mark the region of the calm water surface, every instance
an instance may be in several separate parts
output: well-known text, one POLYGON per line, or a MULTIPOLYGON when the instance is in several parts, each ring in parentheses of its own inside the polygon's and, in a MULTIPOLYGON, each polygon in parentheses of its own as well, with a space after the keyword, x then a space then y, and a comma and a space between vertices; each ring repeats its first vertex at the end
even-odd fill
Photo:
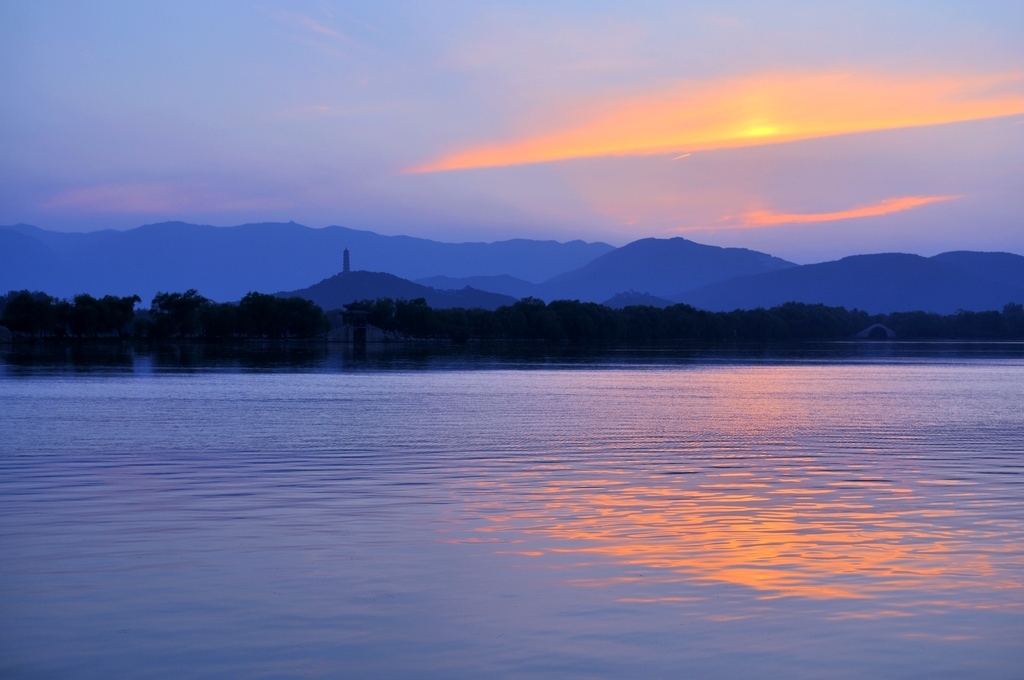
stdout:
POLYGON ((94 360, 0 354, 0 676, 15 678, 231 678, 356 677, 1022 678, 1024 662, 1024 359, 1015 351, 950 352, 940 349, 893 353, 616 355, 593 358, 365 358, 301 352, 280 362, 113 352, 94 360))

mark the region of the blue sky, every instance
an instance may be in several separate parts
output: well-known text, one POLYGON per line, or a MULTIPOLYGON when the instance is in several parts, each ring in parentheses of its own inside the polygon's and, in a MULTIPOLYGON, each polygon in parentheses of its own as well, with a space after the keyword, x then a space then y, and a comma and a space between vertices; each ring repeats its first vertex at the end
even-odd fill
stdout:
POLYGON ((178 219, 217 225, 292 220, 317 227, 333 224, 449 240, 493 240, 517 236, 626 242, 640 237, 681 235, 701 242, 752 247, 803 262, 889 249, 929 254, 957 248, 1024 251, 1024 2, 799 2, 631 3, 55 2, 0 2, 0 224, 26 222, 53 229, 83 231, 178 219))

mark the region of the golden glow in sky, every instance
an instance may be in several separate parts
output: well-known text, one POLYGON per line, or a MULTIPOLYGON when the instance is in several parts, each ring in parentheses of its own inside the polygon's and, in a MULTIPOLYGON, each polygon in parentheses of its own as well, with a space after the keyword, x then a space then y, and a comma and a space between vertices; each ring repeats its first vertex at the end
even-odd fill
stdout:
POLYGON ((414 3, 266 2, 235 4, 129 3, 124 12, 102 13, 87 3, 51 0, 43 3, 0 3, 0 47, 19 57, 5 61, 0 119, 0 225, 26 224, 57 230, 127 229, 168 220, 217 225, 293 221, 318 228, 334 225, 455 242, 530 238, 628 243, 639 238, 685 235, 702 243, 756 249, 803 264, 868 252, 939 252, 950 249, 1023 252, 1024 100, 1024 3, 1003 1, 944 3, 940 12, 926 3, 672 3, 414 3))
POLYGON ((742 216, 739 227, 752 228, 791 224, 806 224, 828 222, 859 218, 880 216, 909 210, 930 204, 954 200, 961 196, 910 196, 891 198, 873 204, 840 211, 817 213, 790 213, 761 209, 747 212, 742 216))
POLYGON ((783 142, 868 131, 922 126, 1000 117, 1024 113, 1024 95, 1020 94, 1024 76, 1017 73, 954 76, 934 75, 913 77, 864 72, 783 72, 701 82, 685 82, 659 92, 563 105, 562 110, 545 112, 541 121, 525 126, 531 130, 503 141, 469 146, 410 169, 410 174, 537 163, 589 157, 689 152, 783 142), (554 127, 542 121, 571 121, 554 127))

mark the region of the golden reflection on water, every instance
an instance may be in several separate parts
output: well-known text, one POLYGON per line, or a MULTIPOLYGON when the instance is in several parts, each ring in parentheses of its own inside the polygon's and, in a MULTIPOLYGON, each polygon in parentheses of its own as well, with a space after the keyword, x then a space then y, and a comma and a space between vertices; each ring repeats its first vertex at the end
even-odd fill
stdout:
POLYGON ((131 677, 144 667, 153 677, 188 677, 215 667, 224 678, 296 673, 304 659, 309 676, 563 677, 1018 678, 1024 665, 1024 515, 1021 497, 1024 463, 1024 362, 893 364, 716 365, 713 358, 694 364, 569 370, 371 371, 340 375, 209 372, 138 376, 41 375, 0 381, 0 606, 7 624, 0 632, 0 676, 131 677))
MULTIPOLYGON (((693 585, 730 584, 747 588, 760 600, 794 597, 822 600, 880 600, 877 610, 848 613, 857 617, 906 616, 901 607, 1022 607, 1022 549, 1007 538, 1023 533, 1015 512, 1000 524, 992 518, 1009 502, 979 493, 969 471, 958 473, 956 452, 936 468, 917 460, 929 444, 906 423, 882 374, 852 371, 848 384, 815 385, 804 366, 719 372, 712 381, 689 375, 691 385, 642 376, 649 398, 626 414, 605 406, 622 403, 621 391, 638 389, 629 383, 588 404, 594 428, 620 432, 622 450, 589 451, 587 461, 546 469, 518 470, 479 495, 489 499, 481 510, 490 520, 480 533, 524 536, 523 554, 575 554, 609 559, 624 567, 643 568, 645 580, 664 583, 664 597, 627 598, 631 601, 676 601, 685 598, 668 585, 681 581, 693 585), (699 438, 712 432, 713 446, 704 447, 699 438), (522 501, 508 502, 524 489, 531 491, 522 501), (842 400, 826 390, 845 390, 842 400), (901 440, 916 448, 900 452, 901 440)), ((575 580, 575 585, 612 585, 613 580, 575 580)), ((929 400, 927 384, 916 398, 929 400)))
MULTIPOLYGON (((793 479, 762 476, 737 484, 735 475, 710 472, 691 485, 679 485, 669 478, 624 481, 612 478, 592 478, 552 482, 542 490, 546 500, 506 516, 491 515, 491 525, 479 531, 506 533, 515 528, 527 534, 553 540, 546 551, 596 555, 612 559, 621 564, 652 569, 655 573, 644 576, 669 582, 679 575, 695 582, 729 583, 755 589, 762 599, 792 596, 820 599, 873 598, 890 591, 914 591, 938 598, 941 593, 979 587, 993 591, 1021 588, 1020 581, 993 565, 989 551, 976 550, 995 529, 956 525, 957 512, 948 508, 921 508, 922 495, 909 489, 892 489, 890 484, 865 481, 829 481, 826 488, 793 487, 793 479)), ((545 551, 526 548, 517 554, 539 556, 545 551)), ((998 601, 973 601, 976 606, 1000 606, 998 601)), ((875 615, 900 615, 889 610, 875 615)), ((667 594, 663 601, 680 599, 667 594)))

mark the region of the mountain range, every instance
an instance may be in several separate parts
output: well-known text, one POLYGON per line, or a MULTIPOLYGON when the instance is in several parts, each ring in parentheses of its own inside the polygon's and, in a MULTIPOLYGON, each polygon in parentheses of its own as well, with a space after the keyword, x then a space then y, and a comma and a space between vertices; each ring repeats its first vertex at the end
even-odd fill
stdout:
POLYGON ((0 227, 0 292, 15 289, 41 290, 64 298, 78 293, 126 295, 137 294, 147 301, 157 292, 196 289, 205 296, 220 301, 238 300, 249 291, 267 292, 298 289, 337 273, 342 267, 342 250, 349 249, 354 269, 386 272, 408 279, 435 276, 463 277, 512 272, 524 279, 538 282, 577 268, 614 249, 606 243, 566 242, 517 239, 487 243, 447 243, 405 236, 389 236, 337 226, 316 229, 293 223, 271 223, 218 227, 170 222, 121 231, 109 230, 85 233, 52 232, 27 225, 0 227))
POLYGON ((524 297, 593 301, 619 307, 633 304, 666 305, 681 301, 709 311, 769 307, 791 301, 837 305, 876 313, 917 310, 944 313, 1000 309, 1008 302, 1024 302, 1024 257, 1010 253, 950 252, 932 257, 895 253, 852 256, 831 262, 800 265, 757 251, 704 245, 680 238, 638 240, 618 248, 602 243, 515 240, 486 243, 446 243, 404 236, 387 236, 340 227, 314 229, 291 223, 254 224, 223 228, 165 222, 122 232, 58 233, 23 225, 0 227, 0 291, 29 288, 64 297, 80 293, 129 295, 137 292, 145 301, 158 291, 182 291, 192 287, 215 300, 236 300, 251 290, 306 297, 329 309, 366 297, 425 298, 432 307, 496 307, 524 297), (344 248, 349 248, 356 271, 338 274, 344 248))
POLYGON ((672 298, 700 308, 718 311, 771 307, 791 301, 856 308, 873 313, 920 310, 950 315, 960 309, 977 311, 1001 309, 1006 303, 1024 301, 1024 257, 1003 253, 960 252, 943 254, 931 258, 897 253, 851 256, 837 261, 806 265, 773 272, 721 281, 672 298))
POLYGON ((632 290, 670 300, 682 293, 715 282, 736 277, 775 271, 798 266, 793 263, 759 252, 740 248, 724 248, 699 244, 682 238, 658 239, 646 237, 600 255, 581 267, 555 276, 537 285, 508 275, 470 278, 434 277, 419 280, 426 286, 456 288, 470 286, 519 298, 531 296, 546 300, 571 299, 593 302, 603 302, 621 293, 632 290))

